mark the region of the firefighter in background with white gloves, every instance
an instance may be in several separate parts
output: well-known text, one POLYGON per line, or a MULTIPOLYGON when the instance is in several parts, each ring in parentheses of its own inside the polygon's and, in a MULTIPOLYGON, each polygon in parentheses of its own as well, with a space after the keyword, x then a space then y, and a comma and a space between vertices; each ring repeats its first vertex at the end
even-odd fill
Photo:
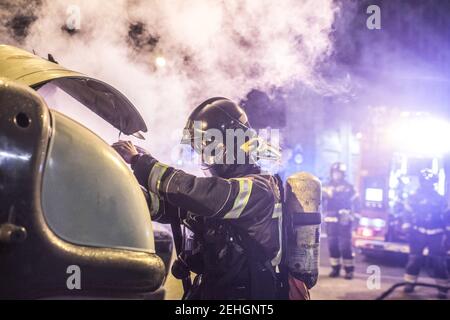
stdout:
POLYGON ((352 230, 358 205, 358 198, 354 188, 346 179, 346 168, 344 164, 340 162, 336 162, 331 166, 330 173, 330 180, 323 188, 323 195, 325 216, 324 220, 326 224, 327 236, 331 266, 332 270, 329 276, 335 278, 340 276, 341 264, 341 259, 344 266, 345 274, 345 279, 352 280, 354 272, 354 254, 352 246, 352 230))

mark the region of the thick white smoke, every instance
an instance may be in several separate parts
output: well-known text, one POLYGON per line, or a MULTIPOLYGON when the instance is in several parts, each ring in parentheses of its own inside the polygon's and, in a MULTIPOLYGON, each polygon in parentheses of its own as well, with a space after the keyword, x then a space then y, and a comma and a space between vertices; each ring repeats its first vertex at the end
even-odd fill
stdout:
MULTIPOLYGON (((225 1, 213 0, 166 0, 162 1, 116 0, 107 1, 93 0, 42 0, 32 9, 37 19, 31 26, 27 37, 19 44, 3 30, 0 34, 2 42, 14 44, 43 56, 51 52, 60 64, 106 81, 120 90, 132 101, 142 114, 149 128, 144 145, 156 156, 167 162, 174 162, 170 158, 171 144, 176 142, 173 132, 181 129, 190 110, 206 98, 217 95, 239 100, 252 88, 266 89, 276 86, 286 86, 298 82, 310 85, 316 83, 316 67, 332 50, 330 34, 336 10, 332 0, 229 0, 225 1), (135 51, 127 40, 130 23, 143 22, 149 32, 158 38, 156 45, 150 50, 135 51), (80 8, 80 30, 72 35, 61 28, 74 16, 72 4, 80 8), (157 56, 163 56, 167 64, 163 67, 157 67, 154 62, 157 56)), ((117 140, 117 132, 103 126, 100 135, 110 142, 117 140)), ((13 15, 22 1, 11 1, 14 5, 4 7, 13 15)), ((71 108, 66 101, 64 106, 53 106, 58 109, 71 108)), ((1 17, 5 18, 4 8, 1 17)), ((90 122, 91 128, 96 123, 90 122)))

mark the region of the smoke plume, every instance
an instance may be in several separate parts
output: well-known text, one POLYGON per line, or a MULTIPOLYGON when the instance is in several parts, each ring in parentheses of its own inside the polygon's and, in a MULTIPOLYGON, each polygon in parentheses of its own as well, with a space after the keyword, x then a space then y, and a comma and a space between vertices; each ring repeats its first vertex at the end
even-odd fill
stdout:
MULTIPOLYGON (((307 86, 313 86, 317 83, 316 68, 333 51, 330 35, 336 11, 333 0, 292 0, 278 1, 268 0, 222 1, 200 0, 190 1, 178 0, 156 1, 124 0, 101 1, 97 0, 63 0, 3 1, 0 5, 0 42, 18 46, 44 57, 50 52, 60 64, 108 82, 126 95, 135 105, 143 116, 149 128, 144 146, 163 161, 173 162, 171 144, 176 143, 179 131, 191 109, 206 98, 217 95, 239 100, 253 88, 264 89, 301 83, 307 86)), ((51 107, 70 113, 92 128, 108 142, 117 141, 117 133, 105 124, 99 125, 99 119, 84 121, 88 114, 74 101, 63 94, 47 88, 46 93, 54 92, 53 97, 47 98, 51 107)))

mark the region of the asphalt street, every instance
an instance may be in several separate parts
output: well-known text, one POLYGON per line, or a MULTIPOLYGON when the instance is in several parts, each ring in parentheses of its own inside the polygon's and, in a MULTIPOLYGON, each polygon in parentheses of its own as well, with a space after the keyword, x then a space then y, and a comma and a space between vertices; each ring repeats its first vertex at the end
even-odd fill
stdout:
MULTIPOLYGON (((403 277, 405 257, 395 257, 383 256, 368 259, 357 252, 355 260, 355 276, 353 280, 345 280, 343 277, 335 279, 329 278, 330 267, 328 257, 327 238, 321 238, 320 263, 320 276, 317 284, 311 291, 311 298, 318 300, 374 300, 393 285, 403 281, 403 277)), ((403 293, 402 288, 396 289, 387 299, 436 299, 436 290, 432 288, 418 287, 413 294, 408 295, 403 293)), ((166 299, 180 299, 182 295, 182 291, 181 282, 170 276, 167 281, 165 286, 166 292, 166 299)), ((427 274, 426 270, 423 270, 419 281, 433 284, 434 282, 427 274)))

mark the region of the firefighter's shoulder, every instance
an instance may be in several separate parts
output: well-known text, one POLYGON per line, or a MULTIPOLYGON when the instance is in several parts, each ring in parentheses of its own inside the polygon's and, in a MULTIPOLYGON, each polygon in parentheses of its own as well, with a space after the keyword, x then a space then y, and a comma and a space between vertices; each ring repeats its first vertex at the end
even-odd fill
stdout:
POLYGON ((275 202, 277 198, 280 198, 280 191, 274 176, 267 174, 253 174, 238 178, 231 179, 237 181, 241 185, 249 184, 251 186, 251 190, 249 200, 254 201, 258 200, 259 201, 263 199, 266 202, 275 202))
POLYGON ((256 175, 251 175, 247 176, 248 179, 252 179, 254 187, 255 187, 255 192, 257 192, 267 196, 275 198, 279 198, 280 196, 280 190, 276 179, 273 175, 267 174, 258 174, 256 175))
POLYGON ((237 189, 235 195, 231 201, 232 202, 231 209, 226 211, 223 218, 228 219, 237 219, 246 217, 255 213, 264 215, 265 213, 270 214, 275 204, 276 200, 279 196, 276 181, 274 177, 269 175, 250 175, 242 177, 230 179, 231 183, 235 185, 237 189))

